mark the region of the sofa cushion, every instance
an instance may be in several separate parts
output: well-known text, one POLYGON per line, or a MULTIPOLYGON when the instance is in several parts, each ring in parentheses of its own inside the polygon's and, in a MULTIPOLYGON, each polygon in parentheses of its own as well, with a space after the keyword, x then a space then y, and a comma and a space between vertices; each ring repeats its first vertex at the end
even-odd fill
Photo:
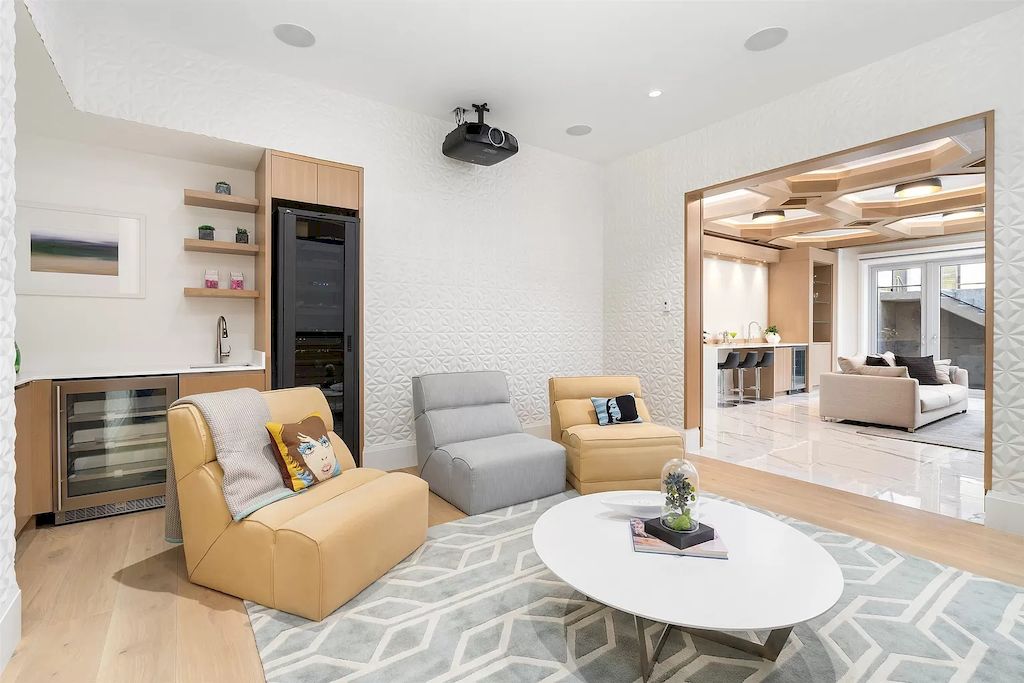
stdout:
POLYGON ((950 403, 950 394, 944 391, 944 387, 949 385, 934 386, 930 385, 921 385, 919 388, 919 394, 921 409, 922 413, 947 407, 950 403))
POLYGON ((446 445, 436 451, 425 466, 432 473, 431 482, 437 480, 439 495, 470 515, 552 495, 564 490, 565 470, 565 448, 560 444, 525 433, 515 433, 446 445), (447 469, 447 477, 435 475, 447 469))
POLYGON ((879 366, 865 365, 856 368, 855 372, 848 374, 855 374, 869 376, 885 377, 910 378, 906 367, 892 367, 887 365, 879 366))
POLYGON ((646 445, 671 445, 682 442, 679 431, 663 426, 650 423, 641 424, 623 424, 604 427, 595 424, 589 425, 576 425, 563 431, 563 441, 571 445, 600 445, 613 448, 629 448, 637 442, 642 442, 646 445))
POLYGON ((944 384, 934 388, 944 391, 949 397, 950 401, 950 405, 966 400, 968 397, 968 388, 961 385, 950 383, 952 384, 944 384))
POLYGON ((262 508, 248 516, 247 521, 256 522, 274 530, 280 528, 293 518, 317 507, 337 496, 342 495, 358 487, 384 476, 386 472, 369 468, 356 468, 343 473, 305 491, 300 495, 289 497, 262 508))

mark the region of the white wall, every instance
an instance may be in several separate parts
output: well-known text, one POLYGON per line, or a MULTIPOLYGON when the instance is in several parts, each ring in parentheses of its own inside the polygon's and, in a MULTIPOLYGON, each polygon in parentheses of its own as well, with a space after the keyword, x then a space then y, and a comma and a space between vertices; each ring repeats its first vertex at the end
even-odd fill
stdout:
MULTIPOLYGON (((993 482, 1001 500, 1015 498, 1024 512, 1024 423, 1012 417, 1024 411, 1019 359, 1024 342, 1024 186, 1018 180, 1024 176, 1024 41, 1024 9, 1016 9, 684 136, 613 163, 607 172, 605 224, 605 371, 642 373, 654 417, 679 425, 683 415, 683 197, 686 192, 988 110, 995 109, 995 238, 996 300, 993 482), (671 319, 666 326, 647 301, 671 301, 671 319)), ((1005 526, 1002 515, 988 515, 988 523, 1005 526)))
POLYGON ((213 362, 217 316, 226 316, 234 353, 253 348, 253 301, 184 298, 182 288, 202 286, 202 274, 208 268, 218 269, 223 283, 231 270, 242 271, 251 287, 254 264, 253 257, 183 252, 183 237, 196 237, 198 224, 214 224, 217 240, 233 240, 236 226, 253 231, 253 215, 183 205, 183 188, 212 189, 217 180, 227 180, 236 194, 254 194, 254 173, 105 147, 18 134, 17 200, 145 215, 145 298, 111 298, 17 295, 18 336, 25 374, 109 369, 112 365, 124 371, 213 362))
POLYGON ((704 261, 703 316, 703 329, 714 335, 726 330, 737 331, 739 338, 746 338, 748 323, 756 320, 763 328, 772 322, 767 320, 768 296, 767 286, 768 266, 707 257, 704 261))
POLYGON ((425 372, 493 367, 508 372, 516 410, 525 424, 548 422, 547 378, 554 374, 594 374, 602 369, 602 173, 600 167, 526 145, 515 157, 488 169, 443 158, 439 146, 453 124, 274 74, 247 69, 214 56, 123 35, 84 34, 63 24, 51 4, 31 2, 32 15, 77 108, 91 112, 364 166, 365 220, 364 224, 366 431, 368 451, 392 450, 407 459, 413 439, 410 376, 425 372))
POLYGON ((14 115, 15 93, 15 6, 13 0, 0 0, 0 670, 8 662, 21 636, 21 593, 15 576, 14 499, 15 476, 14 445, 14 347, 15 325, 14 276, 15 158, 15 122, 14 115))

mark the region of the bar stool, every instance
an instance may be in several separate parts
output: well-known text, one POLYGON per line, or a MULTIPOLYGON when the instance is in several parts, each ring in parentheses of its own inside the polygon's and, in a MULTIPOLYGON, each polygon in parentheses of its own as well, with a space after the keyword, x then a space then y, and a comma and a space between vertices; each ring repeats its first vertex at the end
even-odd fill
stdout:
POLYGON ((725 360, 717 363, 717 368, 719 372, 718 378, 719 398, 718 407, 723 408, 736 406, 736 402, 726 402, 724 399, 725 392, 724 385, 724 373, 739 368, 739 353, 735 351, 729 351, 725 360))
POLYGON ((736 401, 737 404, 751 404, 755 401, 745 399, 744 371, 755 368, 758 361, 758 353, 755 351, 751 352, 747 352, 742 361, 737 368, 738 380, 738 389, 739 397, 736 401))
POLYGON ((755 388, 756 400, 761 401, 773 400, 773 395, 766 398, 761 398, 761 369, 770 369, 773 367, 774 351, 767 351, 762 354, 760 359, 755 366, 755 388))

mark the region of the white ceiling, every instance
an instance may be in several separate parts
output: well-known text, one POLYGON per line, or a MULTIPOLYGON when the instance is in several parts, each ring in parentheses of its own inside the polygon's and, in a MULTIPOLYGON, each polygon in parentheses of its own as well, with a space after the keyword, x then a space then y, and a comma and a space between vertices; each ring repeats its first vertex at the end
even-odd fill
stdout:
POLYGON ((600 163, 651 146, 1022 4, 1020 0, 832 0, 817 2, 739 1, 519 0, 403 0, 282 2, 273 0, 80 0, 55 5, 70 21, 61 23, 83 32, 128 32, 226 57, 244 65, 309 79, 337 89, 445 119, 453 107, 487 100, 493 111, 488 122, 516 133, 520 141, 600 163), (774 50, 756 53, 745 50, 742 43, 752 32, 774 24, 788 28, 790 39, 774 50), (288 48, 273 37, 272 26, 286 22, 308 26, 317 36, 316 46, 304 49, 288 48), (567 136, 564 129, 575 124, 591 125, 594 133, 584 137, 567 136), (650 99, 646 92, 655 87, 665 92, 660 98, 650 99))
POLYGON ((15 60, 17 74, 16 135, 32 134, 84 143, 97 144, 233 168, 255 169, 264 149, 210 137, 95 115, 77 110, 73 107, 50 58, 24 7, 19 3, 17 7, 15 60))

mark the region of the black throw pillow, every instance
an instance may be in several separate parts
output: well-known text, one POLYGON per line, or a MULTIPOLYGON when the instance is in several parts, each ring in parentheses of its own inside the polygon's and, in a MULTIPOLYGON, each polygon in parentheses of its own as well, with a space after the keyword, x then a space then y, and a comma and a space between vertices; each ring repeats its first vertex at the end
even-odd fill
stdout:
POLYGON ((933 359, 931 355, 923 357, 913 357, 896 355, 895 360, 897 366, 903 366, 907 367, 909 376, 914 379, 918 380, 919 384, 924 385, 940 385, 941 383, 937 376, 933 359))
POLYGON ((875 367, 889 367, 888 363, 883 357, 879 356, 867 355, 865 365, 875 367))

